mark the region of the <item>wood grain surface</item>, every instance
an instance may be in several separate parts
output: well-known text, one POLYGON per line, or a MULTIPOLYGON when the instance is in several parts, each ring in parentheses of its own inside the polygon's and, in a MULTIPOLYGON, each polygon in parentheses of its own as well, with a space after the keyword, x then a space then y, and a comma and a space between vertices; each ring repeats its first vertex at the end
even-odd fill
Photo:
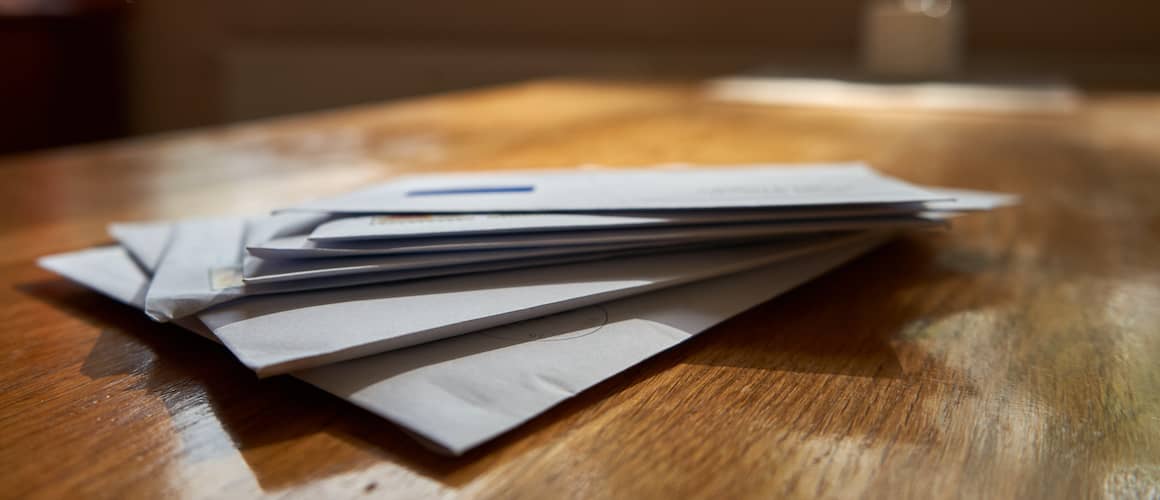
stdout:
POLYGON ((692 84, 549 81, 142 140, 5 158, 0 170, 0 498, 232 498, 270 495, 309 498, 462 496, 492 498, 758 497, 977 498, 1155 497, 1160 491, 1160 95, 1089 95, 1074 113, 1050 116, 958 115, 771 108, 711 102, 692 84), (908 236, 607 381, 464 457, 450 459, 425 450, 395 426, 294 379, 258 380, 220 347, 144 316, 35 267, 35 257, 107 242, 106 222, 254 212, 348 189, 404 172, 614 164, 830 161, 864 159, 885 172, 927 184, 1008 191, 1024 196, 1022 207, 962 219, 948 232, 908 236))

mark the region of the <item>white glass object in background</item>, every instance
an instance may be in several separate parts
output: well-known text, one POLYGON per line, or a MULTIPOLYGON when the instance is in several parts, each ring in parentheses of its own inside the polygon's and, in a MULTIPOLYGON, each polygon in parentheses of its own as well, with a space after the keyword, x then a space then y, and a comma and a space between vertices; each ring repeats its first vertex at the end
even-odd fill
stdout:
POLYGON ((963 49, 964 7, 961 0, 868 0, 863 12, 862 27, 862 61, 865 70, 873 76, 893 78, 937 78, 955 73, 960 67, 963 49))

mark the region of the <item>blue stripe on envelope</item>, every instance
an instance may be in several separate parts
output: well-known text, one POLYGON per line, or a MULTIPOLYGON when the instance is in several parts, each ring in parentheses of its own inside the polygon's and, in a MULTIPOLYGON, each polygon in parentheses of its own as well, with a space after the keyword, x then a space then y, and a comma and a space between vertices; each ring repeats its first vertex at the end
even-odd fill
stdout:
POLYGON ((427 196, 461 195, 480 194, 517 193, 525 193, 534 191, 534 186, 530 185, 520 185, 516 186, 484 186, 455 188, 423 189, 407 191, 406 196, 410 197, 427 196))

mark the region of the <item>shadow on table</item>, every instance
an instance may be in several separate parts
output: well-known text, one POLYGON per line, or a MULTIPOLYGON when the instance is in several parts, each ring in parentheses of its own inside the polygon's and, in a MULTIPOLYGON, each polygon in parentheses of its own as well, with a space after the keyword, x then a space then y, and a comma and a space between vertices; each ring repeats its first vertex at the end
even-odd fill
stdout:
POLYGON ((898 358, 890 344, 891 337, 917 313, 891 300, 915 282, 937 278, 946 271, 930 271, 931 251, 924 243, 910 240, 892 242, 849 265, 839 269, 732 319, 701 336, 696 342, 703 347, 690 355, 686 363, 868 377, 898 378, 903 371, 898 358))
POLYGON ((804 285, 780 298, 757 307, 722 324, 695 340, 697 351, 689 355, 686 363, 873 378, 901 378, 905 371, 898 350, 901 337, 911 325, 928 323, 967 310, 983 308, 1006 301, 1010 296, 1001 290, 991 290, 977 282, 984 278, 971 272, 971 268, 986 269, 986 263, 971 265, 972 255, 948 255, 937 250, 937 238, 921 235, 897 239, 846 266, 804 285))
POLYGON ((93 379, 108 377, 133 377, 137 381, 128 390, 141 390, 159 399, 165 406, 181 443, 180 449, 184 459, 194 463, 224 456, 238 449, 263 490, 276 491, 307 481, 367 468, 376 462, 363 454, 332 447, 318 446, 329 455, 312 455, 309 445, 289 450, 289 443, 319 435, 333 435, 380 459, 398 463, 418 473, 454 486, 448 475, 480 458, 446 457, 426 449, 399 427, 290 376, 259 379, 222 347, 176 326, 152 322, 138 311, 61 279, 20 285, 20 290, 103 329, 81 367, 82 374, 93 379), (285 453, 300 453, 299 458, 287 459, 285 453))

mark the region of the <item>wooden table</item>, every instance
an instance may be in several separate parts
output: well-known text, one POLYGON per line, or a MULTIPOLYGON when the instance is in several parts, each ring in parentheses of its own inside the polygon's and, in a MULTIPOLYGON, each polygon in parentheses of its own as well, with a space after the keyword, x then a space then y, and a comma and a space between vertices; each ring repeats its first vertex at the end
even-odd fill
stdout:
POLYGON ((1160 487, 1160 95, 1089 95, 1078 112, 1060 116, 960 115, 772 108, 710 102, 695 85, 550 81, 142 140, 9 158, 0 163, 0 329, 0 497, 112 498, 294 496, 306 498, 457 495, 506 498, 601 497, 985 497, 1038 498, 1157 495, 1160 487), (121 306, 34 267, 36 256, 107 242, 103 227, 110 221, 251 212, 344 190, 403 172, 606 164, 791 162, 864 159, 886 172, 920 183, 1009 191, 1025 196, 1022 207, 962 219, 950 232, 904 238, 775 301, 757 308, 580 395, 467 456, 452 459, 425 451, 396 426, 288 377, 259 381, 220 347, 121 306))

